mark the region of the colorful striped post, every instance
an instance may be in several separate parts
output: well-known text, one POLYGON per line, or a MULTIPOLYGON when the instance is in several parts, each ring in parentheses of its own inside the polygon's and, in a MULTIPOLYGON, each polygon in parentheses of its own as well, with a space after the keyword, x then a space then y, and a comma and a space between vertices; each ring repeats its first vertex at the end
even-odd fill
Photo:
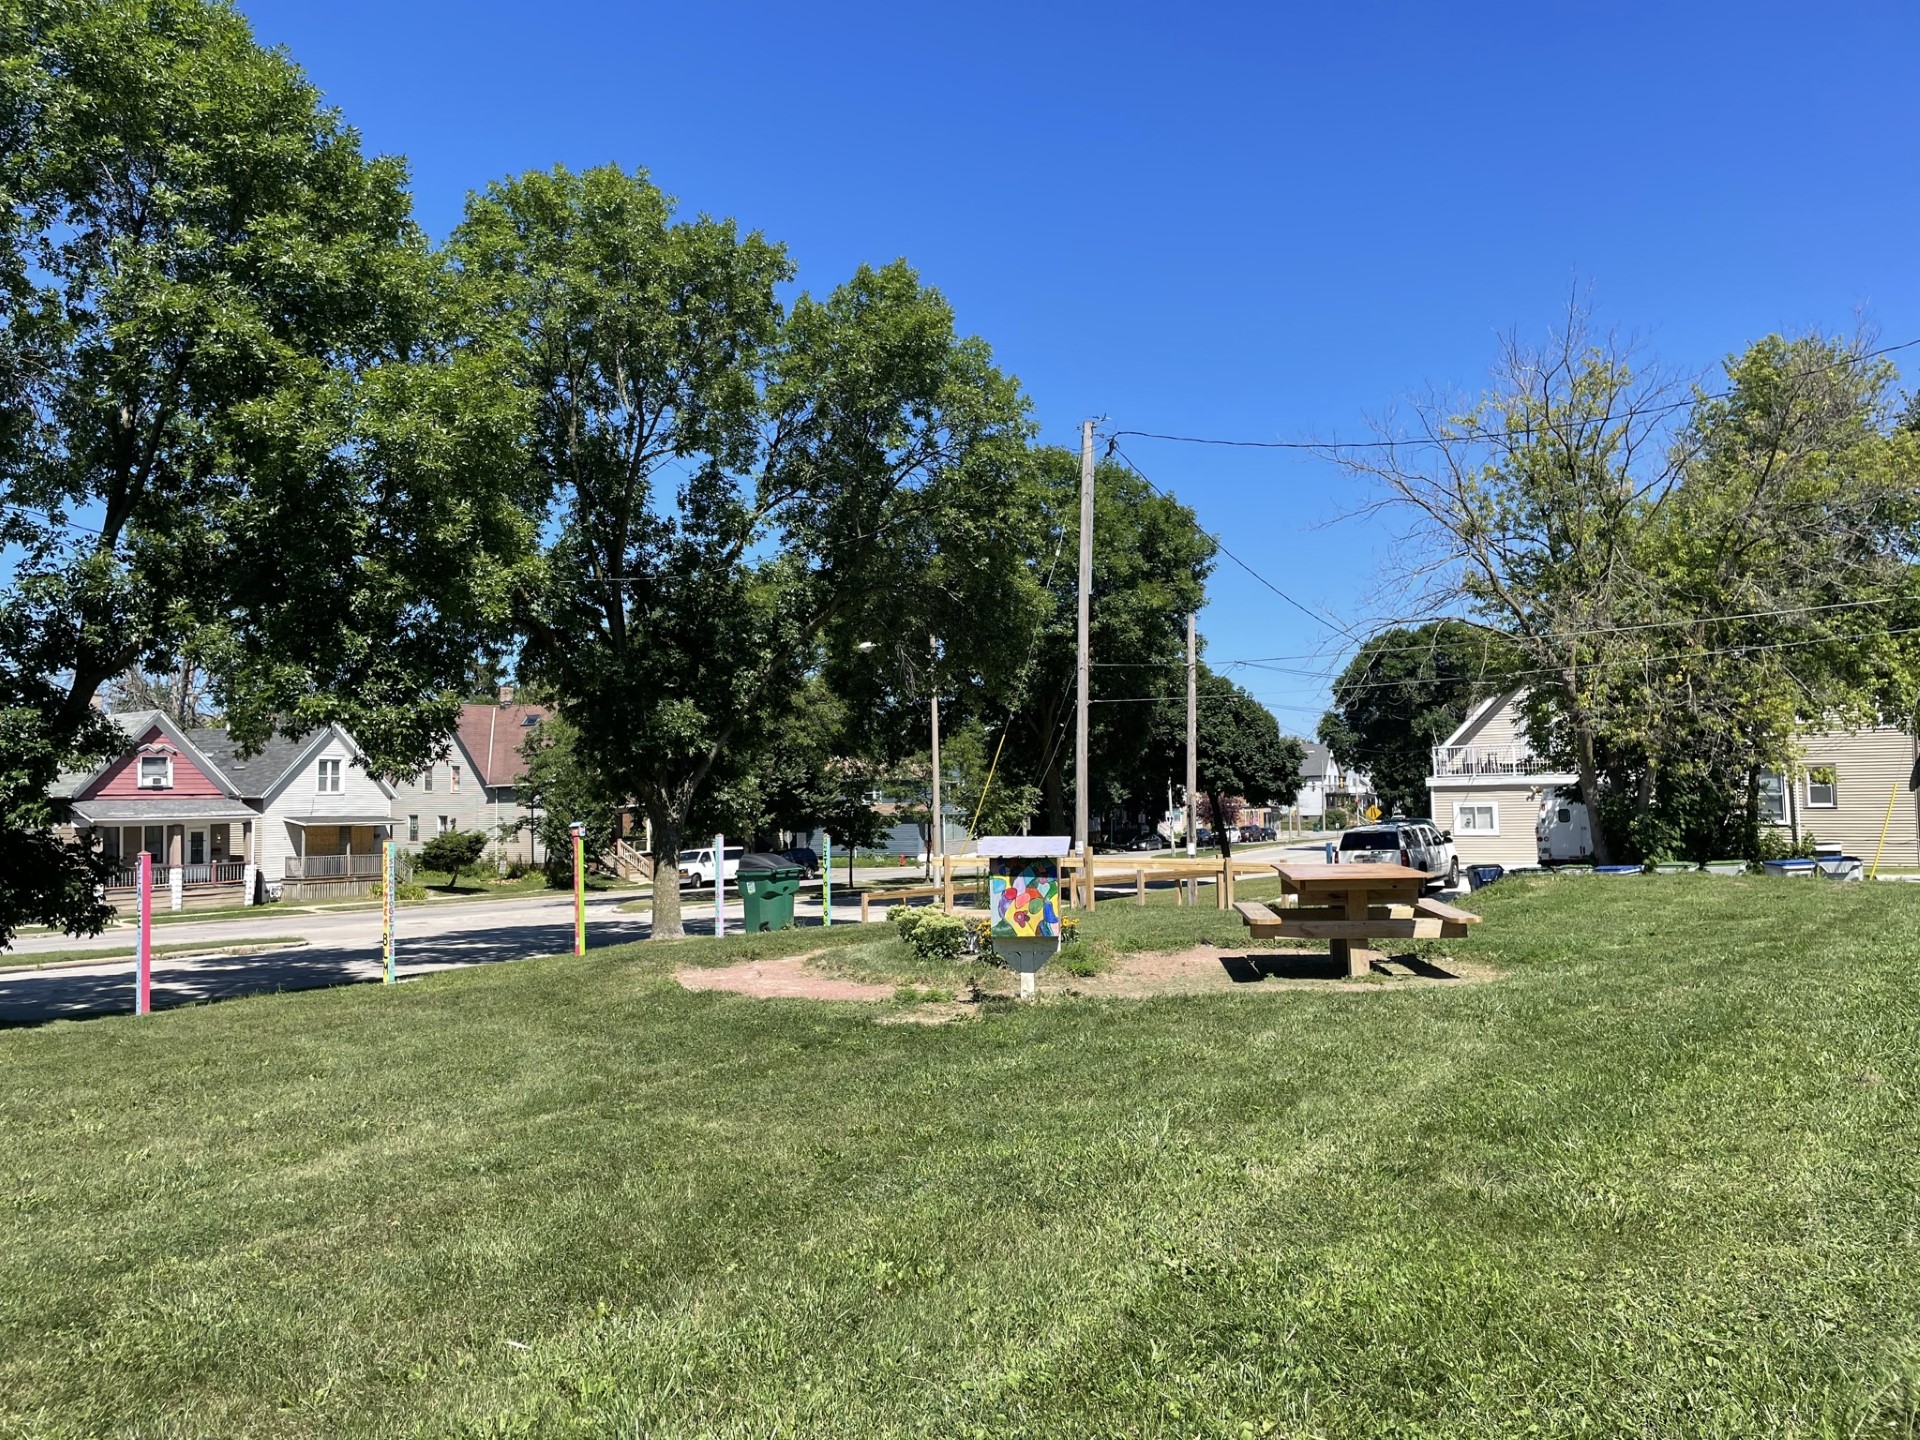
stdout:
POLYGON ((383 983, 391 985, 397 982, 396 959, 396 883, 397 879, 396 842, 389 839, 383 843, 382 893, 383 897, 383 983))
POLYGON ((823 833, 822 887, 823 927, 830 927, 832 922, 832 844, 830 834, 823 833))
POLYGON ((575 926, 574 955, 584 956, 586 948, 585 898, 584 877, 584 825, 580 822, 573 822, 570 827, 573 851, 573 868, 575 911, 575 926))
POLYGON ((148 1015, 151 1010, 152 931, 153 873, 151 854, 144 851, 139 855, 138 874, 138 899, 139 931, 137 947, 135 1011, 137 1015, 148 1015))

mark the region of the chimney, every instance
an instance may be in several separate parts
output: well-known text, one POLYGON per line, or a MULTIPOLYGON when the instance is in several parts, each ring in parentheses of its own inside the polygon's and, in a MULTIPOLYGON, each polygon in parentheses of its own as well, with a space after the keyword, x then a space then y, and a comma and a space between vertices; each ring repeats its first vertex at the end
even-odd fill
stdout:
POLYGON ((503 706, 514 704, 515 686, 510 682, 500 684, 499 691, 499 704, 503 706))

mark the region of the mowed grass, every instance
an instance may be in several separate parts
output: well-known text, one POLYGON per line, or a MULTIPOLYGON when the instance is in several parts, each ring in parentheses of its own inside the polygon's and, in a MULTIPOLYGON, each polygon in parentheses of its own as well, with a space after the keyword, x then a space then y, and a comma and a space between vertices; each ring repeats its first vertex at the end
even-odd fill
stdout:
MULTIPOLYGON (((1919 893, 1908 886, 1655 877, 1507 881, 1472 899, 1488 921, 1454 950, 1503 970, 1493 984, 1044 1003, 940 1027, 874 1023, 875 1009, 681 991, 673 967, 876 940, 857 928, 645 947, 448 973, 390 990, 367 986, 0 1034, 0 1434, 28 1436, 1882 1436, 1915 1434, 1920 1358, 1919 893)), ((1102 906, 1088 938, 1177 922, 1231 943, 1232 916, 1102 906)))

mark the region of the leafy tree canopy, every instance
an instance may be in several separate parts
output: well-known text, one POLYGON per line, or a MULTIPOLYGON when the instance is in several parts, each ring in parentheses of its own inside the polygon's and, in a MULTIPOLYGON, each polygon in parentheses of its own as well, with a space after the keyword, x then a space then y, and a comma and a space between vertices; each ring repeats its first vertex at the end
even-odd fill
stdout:
MULTIPOLYGON (((1305 756, 1303 743, 1282 733, 1273 714, 1243 688, 1201 664, 1196 682, 1196 780, 1214 816, 1228 815, 1227 798, 1236 796, 1256 806, 1292 803, 1298 793, 1305 756)), ((1184 703, 1155 706, 1155 745, 1161 768, 1169 773, 1184 773, 1186 734, 1184 703)), ((1232 853, 1226 825, 1219 825, 1214 832, 1223 857, 1232 853)))
MULTIPOLYGON (((519 416, 530 522, 550 537, 537 579, 519 590, 525 672, 551 687, 594 766, 614 789, 645 807, 657 857, 671 861, 685 833, 699 833, 795 716, 810 674, 864 663, 894 668, 938 637, 947 675, 1007 676, 1009 648, 984 627, 958 622, 991 600, 1019 631, 1033 607, 1021 561, 1021 505, 1007 503, 1024 460, 1025 401, 978 340, 957 336, 948 304, 902 264, 860 271, 822 299, 805 293, 784 311, 775 292, 794 272, 782 248, 708 216, 683 221, 645 175, 611 168, 522 174, 473 198, 450 246, 465 350, 502 379, 481 408, 519 416)), ((670 888, 655 897, 654 934, 679 934, 678 896, 670 888)))
POLYGON ((1428 813, 1431 750, 1460 725, 1472 703, 1495 692, 1503 671, 1514 668, 1501 636, 1459 620, 1439 620, 1415 627, 1387 629, 1367 641, 1333 685, 1334 704, 1321 719, 1318 736, 1344 763, 1367 772, 1385 808, 1413 816, 1428 813))
POLYGON ((12 573, 0 593, 0 721, 9 739, 0 808, 0 944, 27 918, 84 930, 100 923, 87 857, 32 831, 64 816, 43 798, 58 769, 84 767, 118 743, 91 714, 100 687, 137 665, 167 672, 187 653, 214 675, 217 700, 244 741, 342 720, 383 770, 404 773, 446 740, 459 664, 507 615, 487 558, 524 542, 516 509, 500 506, 490 437, 450 424, 443 368, 426 365, 433 274, 396 159, 371 157, 284 55, 259 47, 235 10, 210 0, 0 3, 0 351, 0 546, 15 547, 12 573))

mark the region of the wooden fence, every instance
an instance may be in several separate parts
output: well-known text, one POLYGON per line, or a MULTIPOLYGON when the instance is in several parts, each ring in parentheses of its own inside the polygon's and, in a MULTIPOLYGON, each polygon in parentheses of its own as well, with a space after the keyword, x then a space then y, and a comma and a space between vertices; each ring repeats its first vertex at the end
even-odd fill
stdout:
MULTIPOLYGON (((1274 859, 1171 856, 1133 859, 1095 855, 1089 862, 1076 855, 1060 859, 1064 905, 1092 910, 1098 902, 1098 889, 1132 888, 1135 905, 1145 906, 1150 883, 1170 881, 1210 881, 1214 886, 1214 909, 1227 910, 1233 908, 1235 877, 1244 875, 1271 876, 1274 872, 1274 859)), ((939 856, 939 879, 926 885, 870 890, 861 895, 861 919, 869 920, 872 901, 890 903, 912 899, 937 900, 947 913, 954 913, 958 892, 985 886, 989 862, 976 854, 939 856)), ((1198 903, 1198 897, 1183 883, 1175 889, 1177 904, 1198 903)))

